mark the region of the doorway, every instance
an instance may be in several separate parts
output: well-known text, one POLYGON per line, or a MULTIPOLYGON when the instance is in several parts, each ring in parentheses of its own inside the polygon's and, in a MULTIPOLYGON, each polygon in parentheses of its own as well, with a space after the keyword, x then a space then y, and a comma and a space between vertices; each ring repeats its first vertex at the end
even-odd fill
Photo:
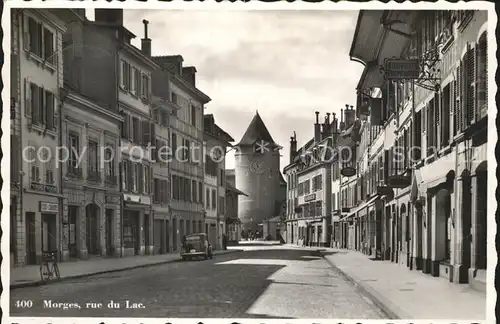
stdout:
POLYGON ((68 211, 69 231, 68 246, 69 254, 70 258, 77 258, 78 254, 77 247, 77 224, 78 206, 68 206, 68 211))
POLYGON ((57 251, 57 239, 56 234, 57 230, 56 225, 56 214, 42 214, 42 252, 53 252, 57 251))
POLYGON ((164 231, 162 230, 163 228, 163 220, 155 219, 153 222, 153 235, 154 247, 153 254, 155 254, 164 253, 163 248, 164 237, 163 235, 164 231))
POLYGON ((108 256, 112 256, 114 252, 113 249, 113 218, 114 210, 110 209, 106 209, 106 214, 105 219, 106 217, 105 225, 106 245, 106 253, 108 256))
POLYGON ((476 170, 477 182, 476 210, 476 227, 477 231, 476 246, 476 269, 486 269, 487 265, 487 174, 486 170, 476 170))
POLYGON ((149 249, 150 243, 150 215, 148 214, 144 214, 144 220, 143 218, 144 225, 143 223, 144 229, 145 254, 149 254, 150 253, 149 249))
POLYGON ((26 212, 26 220, 25 224, 26 228, 26 264, 32 265, 37 263, 36 256, 36 235, 35 216, 35 212, 26 212))
POLYGON ((170 230, 169 232, 170 226, 170 221, 168 220, 166 220, 165 233, 166 246, 165 253, 169 253, 170 251, 170 230))
POLYGON ((172 241, 173 251, 177 251, 177 225, 176 218, 173 218, 172 227, 172 241))
POLYGON ((99 249, 98 245, 99 237, 98 216, 99 208, 96 204, 92 203, 86 206, 86 243, 89 256, 90 255, 94 255, 94 256, 99 254, 99 249))

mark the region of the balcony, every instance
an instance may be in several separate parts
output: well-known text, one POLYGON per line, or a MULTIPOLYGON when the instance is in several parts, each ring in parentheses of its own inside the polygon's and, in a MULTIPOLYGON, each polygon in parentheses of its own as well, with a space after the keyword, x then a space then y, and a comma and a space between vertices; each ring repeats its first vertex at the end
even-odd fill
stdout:
POLYGON ((89 169, 87 175, 87 180, 93 182, 100 182, 101 180, 101 173, 99 171, 95 170, 93 170, 89 169))
POLYGON ((117 176, 112 174, 107 174, 105 177, 105 185, 111 187, 113 187, 117 185, 117 176))
POLYGON ((32 190, 39 191, 56 194, 57 192, 57 186, 49 184, 44 184, 37 182, 32 181, 30 184, 30 189, 32 190))

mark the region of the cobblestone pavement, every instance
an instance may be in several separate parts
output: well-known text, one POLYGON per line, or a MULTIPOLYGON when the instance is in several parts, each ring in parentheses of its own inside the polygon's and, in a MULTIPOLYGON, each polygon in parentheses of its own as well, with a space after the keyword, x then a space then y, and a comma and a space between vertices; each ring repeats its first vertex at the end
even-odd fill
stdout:
POLYGON ((175 318, 179 317, 272 318, 384 318, 383 314, 367 298, 363 296, 322 258, 314 256, 312 251, 302 250, 275 249, 231 253, 217 256, 212 260, 175 262, 152 267, 99 275, 42 286, 15 289, 11 291, 11 316, 126 317, 160 317, 175 318), (32 307, 27 307, 28 301, 32 301, 32 307), (121 307, 108 307, 112 303, 121 307), (135 308, 126 308, 126 300, 130 306, 135 308))

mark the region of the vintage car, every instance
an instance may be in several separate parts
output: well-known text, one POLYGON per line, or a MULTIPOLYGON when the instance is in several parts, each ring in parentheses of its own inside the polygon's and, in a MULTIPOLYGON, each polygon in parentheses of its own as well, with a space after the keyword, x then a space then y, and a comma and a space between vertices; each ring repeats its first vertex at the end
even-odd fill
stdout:
POLYGON ((204 259, 213 258, 212 247, 208 241, 207 235, 204 233, 195 233, 187 235, 186 236, 182 244, 180 255, 183 260, 191 260, 191 259, 203 257, 204 259))

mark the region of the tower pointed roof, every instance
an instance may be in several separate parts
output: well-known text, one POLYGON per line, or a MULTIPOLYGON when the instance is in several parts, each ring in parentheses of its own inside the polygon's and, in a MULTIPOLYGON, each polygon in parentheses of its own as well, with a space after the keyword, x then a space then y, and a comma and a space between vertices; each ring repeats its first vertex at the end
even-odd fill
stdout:
POLYGON ((270 144, 277 145, 273 139, 263 121, 258 112, 257 111, 240 141, 236 146, 249 145, 254 145, 258 141, 264 141, 270 144))

